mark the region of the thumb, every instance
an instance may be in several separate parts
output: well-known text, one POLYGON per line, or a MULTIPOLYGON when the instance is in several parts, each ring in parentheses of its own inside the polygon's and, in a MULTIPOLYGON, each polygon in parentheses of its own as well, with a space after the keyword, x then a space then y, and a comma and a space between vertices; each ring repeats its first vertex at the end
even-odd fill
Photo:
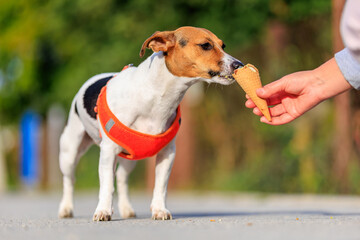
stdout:
POLYGON ((261 98, 268 98, 277 93, 284 91, 286 87, 285 81, 283 79, 279 79, 279 80, 272 82, 268 84, 263 87, 256 90, 256 94, 261 98))

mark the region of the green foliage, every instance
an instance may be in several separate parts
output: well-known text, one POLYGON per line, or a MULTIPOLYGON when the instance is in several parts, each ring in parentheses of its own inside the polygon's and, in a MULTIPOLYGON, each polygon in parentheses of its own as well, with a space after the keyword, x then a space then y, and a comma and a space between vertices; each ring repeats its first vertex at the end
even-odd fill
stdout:
POLYGON ((44 113, 50 104, 54 102, 61 102, 68 107, 72 97, 85 80, 96 73, 110 71, 119 71, 123 66, 130 62, 137 64, 141 61, 137 55, 143 41, 155 31, 173 29, 183 25, 192 25, 208 28, 226 41, 229 49, 243 50, 254 43, 269 19, 279 18, 289 22, 330 11, 328 1, 281 1, 250 0, 238 1, 232 0, 162 1, 158 2, 142 0, 126 1, 105 0, 101 1, 75 0, 31 1, 0 1, 0 70, 2 74, 0 93, 0 113, 4 117, 3 121, 11 121, 27 108, 33 108, 44 113))
POLYGON ((212 1, 208 0, 152 1, 143 0, 125 1, 106 0, 102 1, 74 0, 32 1, 0 1, 0 70, 1 76, 0 100, 1 104, 0 111, 4 121, 13 121, 27 108, 33 108, 44 114, 50 103, 61 101, 65 106, 69 106, 72 97, 85 80, 96 73, 110 71, 119 71, 122 66, 130 62, 137 64, 141 61, 137 54, 143 40, 157 30, 163 30, 174 29, 183 25, 193 25, 207 28, 213 31, 228 43, 228 48, 242 50, 251 45, 264 27, 269 19, 278 18, 288 21, 301 19, 314 15, 318 15, 329 11, 329 1, 287 1, 245 0, 241 1, 229 0, 225 1, 221 0, 212 1))

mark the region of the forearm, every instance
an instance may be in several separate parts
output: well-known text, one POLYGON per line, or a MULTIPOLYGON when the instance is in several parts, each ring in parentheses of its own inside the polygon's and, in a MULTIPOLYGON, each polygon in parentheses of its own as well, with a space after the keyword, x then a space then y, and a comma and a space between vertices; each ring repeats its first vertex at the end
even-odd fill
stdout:
POLYGON ((352 88, 352 87, 349 83, 345 78, 336 61, 334 57, 319 67, 313 70, 316 80, 313 86, 317 89, 319 98, 323 100, 333 97, 346 91, 352 88))

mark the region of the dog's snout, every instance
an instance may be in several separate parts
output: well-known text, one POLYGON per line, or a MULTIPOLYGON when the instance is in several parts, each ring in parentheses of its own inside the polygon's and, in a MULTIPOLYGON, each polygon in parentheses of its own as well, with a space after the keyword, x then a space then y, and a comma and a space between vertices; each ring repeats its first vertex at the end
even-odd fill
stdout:
POLYGON ((233 62, 232 62, 231 66, 233 70, 237 69, 244 66, 245 65, 241 62, 237 60, 233 62))

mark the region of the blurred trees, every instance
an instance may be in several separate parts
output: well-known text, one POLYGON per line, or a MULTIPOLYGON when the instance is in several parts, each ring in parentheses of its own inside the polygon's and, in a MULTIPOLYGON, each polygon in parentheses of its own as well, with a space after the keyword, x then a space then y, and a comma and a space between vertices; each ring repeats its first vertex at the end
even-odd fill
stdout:
POLYGON ((51 102, 60 101, 67 106, 83 81, 94 74, 101 72, 120 70, 122 66, 130 62, 137 64, 142 61, 138 56, 139 49, 143 41, 155 31, 174 29, 183 25, 188 25, 204 27, 210 29, 227 42, 228 49, 233 52, 242 51, 255 44, 270 19, 278 19, 285 22, 292 22, 314 15, 329 12, 329 6, 328 1, 283 1, 249 0, 238 1, 232 0, 223 1, 219 0, 211 1, 207 0, 153 1, 141 0, 125 1, 107 0, 99 1, 77 0, 56 0, 50 1, 32 0, 6 1, 2 0, 0 4, 0 46, 1 86, 0 102, 2 103, 0 110, 3 117, 8 116, 3 120, 12 120, 27 107, 32 107, 43 112, 51 102))
MULTIPOLYGON (((163 0, 159 1, 137 0, 104 0, 100 1, 78 0, 24 0, 12 1, 0 0, 0 124, 17 124, 20 115, 25 109, 32 108, 44 115, 50 105, 56 102, 69 109, 72 98, 86 79, 97 73, 119 71, 128 63, 139 64, 142 60, 138 55, 142 42, 157 30, 171 30, 184 25, 203 27, 209 29, 226 42, 227 52, 246 63, 251 62, 259 68, 264 84, 295 71, 315 68, 332 56, 331 31, 331 0, 163 0)), ((196 159, 194 169, 194 185, 210 188, 255 191, 320 192, 338 191, 331 175, 333 134, 333 119, 331 103, 324 103, 302 118, 287 126, 273 127, 260 124, 257 117, 244 107, 244 94, 236 84, 230 87, 224 87, 217 85, 204 87, 205 97, 200 105, 195 106, 192 111, 196 124, 196 159)), ((355 183, 359 178, 349 178, 349 191, 360 192, 355 183)), ((359 163, 352 160, 352 177, 360 173, 359 163)))

